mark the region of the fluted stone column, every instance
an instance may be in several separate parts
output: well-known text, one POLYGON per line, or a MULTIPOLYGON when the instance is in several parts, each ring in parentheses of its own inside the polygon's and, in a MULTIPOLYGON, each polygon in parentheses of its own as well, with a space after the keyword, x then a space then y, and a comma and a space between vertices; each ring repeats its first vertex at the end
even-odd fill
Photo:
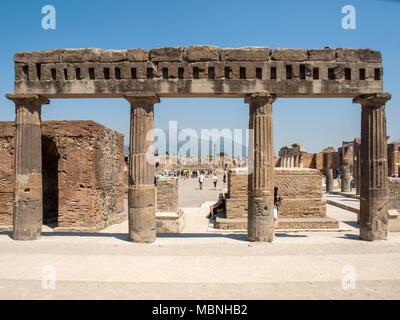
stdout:
POLYGON ((299 166, 297 167, 302 168, 303 168, 303 156, 301 153, 299 156, 299 166))
POLYGON ((346 158, 344 158, 342 162, 341 179, 341 192, 350 192, 350 160, 346 158))
POLYGON ((274 237, 274 223, 273 216, 274 194, 274 156, 273 133, 272 104, 275 100, 275 96, 268 93, 246 95, 245 101, 250 107, 249 129, 254 131, 253 165, 253 169, 248 178, 248 241, 272 241, 274 237))
POLYGON ((295 155, 294 158, 294 167, 298 167, 298 155, 295 155))
POLYGON ((128 204, 129 210, 129 239, 134 242, 147 243, 154 242, 156 238, 156 219, 155 215, 156 209, 156 192, 154 184, 154 164, 149 160, 154 154, 154 104, 161 102, 155 94, 136 95, 125 95, 125 97, 131 104, 130 140, 129 179, 128 204))
POLYGON ((332 171, 332 169, 325 168, 327 169, 324 169, 324 173, 326 178, 326 192, 330 192, 334 191, 333 169, 332 171))
POLYGON ((392 96, 384 92, 356 97, 353 101, 355 103, 360 103, 362 107, 361 120, 361 183, 360 206, 360 238, 369 241, 380 239, 387 239, 388 227, 388 183, 387 174, 388 170, 387 159, 387 142, 386 127, 385 104, 392 96))
POLYGON ((15 136, 15 158, 14 163, 15 173, 14 194, 13 217, 13 238, 16 240, 34 240, 40 238, 42 229, 43 209, 42 176, 41 124, 41 108, 43 104, 49 104, 48 98, 33 94, 8 94, 5 96, 16 104, 16 114, 15 123, 16 127, 15 136))
POLYGON ((353 145, 353 169, 354 183, 356 190, 356 194, 360 196, 360 173, 361 169, 360 162, 360 145, 357 138, 356 140, 355 138, 353 145))

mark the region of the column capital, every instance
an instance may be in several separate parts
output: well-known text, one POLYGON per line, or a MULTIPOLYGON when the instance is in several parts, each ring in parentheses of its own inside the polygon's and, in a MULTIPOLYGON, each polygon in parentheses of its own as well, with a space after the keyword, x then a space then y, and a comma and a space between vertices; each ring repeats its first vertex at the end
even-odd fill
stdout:
POLYGON ((353 99, 353 103, 358 103, 362 105, 364 107, 379 107, 383 106, 386 102, 387 101, 391 99, 391 94, 387 93, 376 93, 374 94, 367 94, 358 96, 353 99))
POLYGON ((244 102, 248 104, 261 101, 261 102, 268 103, 272 104, 276 99, 276 95, 268 92, 257 92, 259 93, 254 93, 246 94, 244 100, 244 102))
POLYGON ((32 106, 39 107, 45 104, 50 104, 50 100, 47 98, 41 95, 35 94, 5 94, 6 98, 13 101, 16 105, 28 105, 32 106))
POLYGON ((160 103, 160 99, 156 93, 126 93, 125 95, 124 93, 124 98, 130 102, 131 104, 139 102, 140 103, 151 103, 153 104, 160 103))

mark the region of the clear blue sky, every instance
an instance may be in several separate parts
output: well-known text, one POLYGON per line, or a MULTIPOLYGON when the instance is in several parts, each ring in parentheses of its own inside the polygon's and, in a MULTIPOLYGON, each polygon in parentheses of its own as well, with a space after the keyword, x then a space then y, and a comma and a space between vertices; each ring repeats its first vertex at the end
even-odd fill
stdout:
MULTIPOLYGON (((331 47, 370 48, 382 51, 384 71, 384 89, 392 94, 392 100, 387 103, 387 125, 390 141, 400 140, 399 118, 400 70, 399 66, 400 40, 400 1, 378 0, 316 0, 290 1, 248 0, 244 1, 228 0, 179 0, 146 1, 124 0, 107 1, 97 0, 33 0, 1 0, 0 18, 1 39, 0 50, 0 120, 14 120, 14 104, 3 97, 5 93, 13 92, 13 56, 15 52, 59 48, 95 47, 104 49, 151 48, 167 46, 184 46, 198 44, 217 45, 221 47, 266 46, 272 48, 316 48, 331 47), (344 30, 341 26, 341 8, 349 3, 356 8, 356 30, 344 30), (43 30, 41 26, 42 15, 41 8, 48 3, 56 8, 56 30, 43 30)), ((274 127, 275 153, 282 146, 298 142, 304 144, 307 152, 317 152, 328 146, 339 147, 342 140, 350 140, 360 135, 360 106, 352 103, 351 99, 279 99, 274 105, 274 127)), ((161 104, 156 105, 155 126, 159 128, 167 128, 169 120, 177 120, 179 128, 244 128, 248 127, 248 107, 242 99, 162 99, 161 104)), ((43 107, 42 120, 91 119, 129 135, 129 103, 122 99, 52 100, 51 105, 43 107)))

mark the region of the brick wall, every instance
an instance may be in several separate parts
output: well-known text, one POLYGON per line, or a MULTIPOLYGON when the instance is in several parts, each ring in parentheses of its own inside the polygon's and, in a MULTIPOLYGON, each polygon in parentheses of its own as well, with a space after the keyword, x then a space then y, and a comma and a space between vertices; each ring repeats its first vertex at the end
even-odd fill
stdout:
MULTIPOLYGON (((318 217, 326 217, 326 204, 322 197, 322 176, 318 170, 295 168, 275 168, 275 186, 278 187, 279 195, 283 200, 279 213, 281 216, 290 217, 305 217, 309 216, 318 217)), ((247 216, 248 207, 247 200, 248 177, 247 172, 243 171, 231 172, 228 175, 228 193, 229 197, 227 200, 227 217, 231 218, 247 216)))
POLYGON ((13 222, 13 197, 14 175, 14 137, 15 133, 14 122, 1 122, 0 129, 0 225, 7 225, 11 226, 13 222))
MULTIPOLYGON (((42 126, 42 139, 43 159, 45 166, 52 166, 58 157, 58 164, 56 176, 46 181, 45 175, 47 167, 43 167, 44 187, 44 208, 50 204, 45 189, 52 185, 49 195, 56 194, 58 185, 58 198, 53 199, 56 203, 58 210, 58 227, 85 230, 85 228, 100 229, 116 221, 118 214, 124 210, 123 170, 125 165, 124 160, 124 136, 93 121, 43 121, 42 126), (45 164, 51 154, 55 155, 49 164, 45 164), (54 179, 58 180, 54 187, 54 179)), ((14 150, 14 141, 13 137, 15 131, 13 122, 1 122, 0 127, 1 155, 3 150, 14 150), (3 141, 10 141, 6 145, 3 141)), ((7 212, 0 211, 0 224, 7 225, 12 224, 12 207, 10 216, 9 202, 10 194, 5 192, 10 189, 4 190, 0 189, 0 208, 7 207, 7 212), (8 194, 4 200, 4 194, 8 194)), ((10 164, 10 156, 6 159, 0 158, 2 169, 6 163, 6 172, 0 172, 0 181, 9 180, 14 177, 13 168, 10 164)))

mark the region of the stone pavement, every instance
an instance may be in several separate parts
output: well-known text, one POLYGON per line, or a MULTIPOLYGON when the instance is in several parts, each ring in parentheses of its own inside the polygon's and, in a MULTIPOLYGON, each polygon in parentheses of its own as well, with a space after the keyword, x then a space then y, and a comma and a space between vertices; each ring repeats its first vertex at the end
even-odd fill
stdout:
POLYGON ((328 204, 327 215, 341 221, 342 232, 308 232, 276 233, 274 243, 248 243, 246 234, 213 231, 212 225, 206 216, 211 200, 199 206, 183 208, 187 218, 183 234, 158 234, 156 242, 149 244, 129 243, 127 221, 110 227, 97 234, 44 232, 42 238, 36 241, 25 242, 11 240, 11 232, 0 232, 0 299, 216 299, 400 299, 400 233, 391 233, 387 241, 368 242, 359 240, 355 213, 328 204), (42 285, 53 271, 55 276, 55 289, 43 289, 42 285))
POLYGON ((356 198, 355 192, 354 194, 346 194, 340 193, 330 194, 324 193, 324 197, 327 201, 327 203, 341 208, 347 210, 351 211, 355 213, 358 213, 360 208, 359 198, 356 198))

